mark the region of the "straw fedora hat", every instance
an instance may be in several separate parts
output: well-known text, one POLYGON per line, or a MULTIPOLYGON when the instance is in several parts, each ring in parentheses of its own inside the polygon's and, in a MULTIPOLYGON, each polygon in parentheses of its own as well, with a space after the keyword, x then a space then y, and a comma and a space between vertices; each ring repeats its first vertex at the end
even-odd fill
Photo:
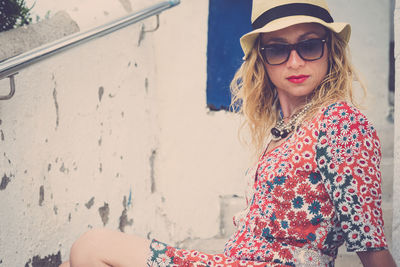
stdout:
POLYGON ((336 33, 346 42, 349 40, 351 31, 350 25, 347 23, 334 22, 330 14, 329 8, 324 0, 253 0, 252 13, 251 21, 253 30, 240 38, 240 42, 244 53, 244 60, 247 58, 255 43, 259 34, 279 30, 296 24, 305 23, 317 23, 322 25, 336 33))

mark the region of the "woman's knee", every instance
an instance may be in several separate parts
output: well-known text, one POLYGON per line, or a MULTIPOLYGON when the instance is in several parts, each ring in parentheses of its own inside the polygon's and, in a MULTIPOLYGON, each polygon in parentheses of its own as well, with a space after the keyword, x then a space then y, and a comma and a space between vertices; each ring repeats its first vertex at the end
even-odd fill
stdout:
POLYGON ((93 229, 82 235, 72 246, 70 253, 70 259, 71 267, 92 266, 145 266, 147 258, 149 254, 149 247, 150 241, 134 235, 122 233, 121 232, 104 229, 93 229))
POLYGON ((110 231, 105 229, 94 229, 88 231, 78 238, 73 244, 70 251, 70 261, 71 267, 90 266, 102 266, 102 254, 104 243, 110 231))
POLYGON ((60 265, 57 267, 70 267, 70 265, 69 261, 65 262, 64 262, 60 265))

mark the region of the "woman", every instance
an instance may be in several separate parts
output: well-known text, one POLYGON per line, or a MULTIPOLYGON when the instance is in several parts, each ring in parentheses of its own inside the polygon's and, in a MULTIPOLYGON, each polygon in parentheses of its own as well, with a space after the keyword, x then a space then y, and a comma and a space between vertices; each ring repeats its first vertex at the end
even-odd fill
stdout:
POLYGON ((350 24, 333 22, 325 2, 321 0, 296 1, 282 0, 254 0, 252 14, 253 31, 243 36, 241 40, 245 60, 232 82, 233 106, 235 110, 245 115, 259 159, 255 168, 248 172, 250 188, 247 209, 235 217, 236 231, 226 244, 224 254, 212 255, 171 247, 154 240, 150 242, 135 236, 106 230, 93 230, 83 235, 72 247, 70 261, 61 266, 175 266, 304 266, 333 266, 339 246, 346 242, 347 250, 357 252, 364 266, 395 266, 384 237, 381 204, 381 192, 379 164, 381 158, 380 145, 376 132, 361 112, 352 106, 353 100, 352 82, 354 78, 354 72, 348 60, 346 49, 350 34, 350 24))

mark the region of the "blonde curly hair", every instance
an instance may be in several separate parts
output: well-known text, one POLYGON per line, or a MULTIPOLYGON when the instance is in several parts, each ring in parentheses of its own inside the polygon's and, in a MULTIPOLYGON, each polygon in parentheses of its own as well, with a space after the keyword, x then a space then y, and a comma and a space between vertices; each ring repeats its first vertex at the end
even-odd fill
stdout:
MULTIPOLYGON (((232 96, 231 105, 231 110, 238 113, 243 114, 245 119, 240 130, 247 127, 250 131, 251 141, 256 155, 260 155, 264 147, 264 143, 272 128, 276 123, 279 118, 279 102, 275 88, 268 76, 263 58, 259 51, 260 43, 260 38, 258 38, 247 60, 243 62, 241 66, 236 73, 231 83, 231 92, 232 96)), ((357 107, 357 104, 354 98, 353 85, 354 80, 359 81, 365 97, 366 91, 364 84, 361 82, 350 61, 349 51, 347 43, 340 38, 336 33, 326 29, 327 33, 328 56, 329 64, 327 74, 320 84, 309 97, 307 102, 311 103, 311 107, 307 112, 305 116, 305 120, 312 118, 321 107, 341 100, 348 101, 357 107)))

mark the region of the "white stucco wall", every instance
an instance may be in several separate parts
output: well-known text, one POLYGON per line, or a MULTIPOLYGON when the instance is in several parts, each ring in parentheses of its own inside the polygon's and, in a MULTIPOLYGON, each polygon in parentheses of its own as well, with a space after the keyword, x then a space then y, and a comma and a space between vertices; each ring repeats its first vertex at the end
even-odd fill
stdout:
MULTIPOLYGON (((63 53, 21 71, 16 77, 16 94, 11 100, 2 102, 0 106, 1 154, 0 165, 2 183, 0 215, 0 266, 23 266, 27 263, 35 265, 35 257, 56 256, 60 250, 65 260, 73 240, 89 228, 102 226, 129 231, 135 223, 132 207, 138 203, 147 203, 149 217, 156 201, 149 200, 151 188, 151 167, 149 160, 156 145, 156 134, 158 130, 156 123, 155 96, 156 92, 155 73, 154 56, 151 35, 147 36, 138 48, 140 23, 63 53)), ((2 88, 8 88, 8 80, 2 80, 2 88)))
POLYGON ((397 264, 400 265, 400 174, 399 176, 400 170, 400 112, 398 111, 400 104, 400 37, 400 1, 396 0, 396 6, 394 12, 394 16, 395 46, 395 82, 396 80, 395 86, 396 90, 395 95, 395 124, 394 153, 395 162, 394 171, 394 184, 393 189, 394 193, 393 202, 393 255, 397 264))
MULTIPOLYGON (((220 196, 241 193, 244 183, 241 179, 248 157, 237 140, 238 118, 225 112, 211 113, 206 109, 205 98, 207 18, 208 6, 206 1, 185 1, 180 6, 161 14, 161 28, 154 33, 148 33, 138 47, 141 23, 78 47, 22 70, 16 77, 17 92, 11 100, 2 102, 0 107, 1 125, 1 164, 3 187, 0 193, 1 202, 0 213, 0 266, 36 266, 41 259, 50 258, 54 264, 59 258, 66 259, 73 240, 90 228, 103 226, 150 237, 176 244, 190 238, 208 238, 220 235, 220 196)), ((101 9, 110 14, 118 13, 113 2, 108 6, 104 3, 101 9)), ((151 29, 155 24, 155 17, 144 22, 146 29, 151 29)), ((78 15, 89 21, 93 14, 84 12, 78 15)), ((7 91, 9 81, 3 80, 0 85, 7 91)), ((67 10, 81 11, 72 4, 67 10)), ((85 22, 77 24, 85 31, 85 22)), ((102 23, 109 20, 111 16, 104 16, 102 23)), ((146 1, 136 1, 142 5, 146 1)))
MULTIPOLYGON (((60 255, 65 261, 72 241, 89 228, 104 226, 158 239, 172 244, 191 245, 188 240, 214 240, 226 237, 221 226, 221 220, 230 220, 227 211, 238 209, 241 205, 233 195, 242 195, 244 188, 243 174, 249 162, 249 152, 238 142, 237 131, 240 121, 238 117, 224 111, 210 112, 206 106, 206 76, 208 1, 183 0, 180 5, 160 15, 160 28, 155 32, 146 34, 142 43, 138 46, 141 23, 65 52, 21 71, 17 76, 17 93, 11 100, 0 102, 0 179, 5 175, 10 179, 4 189, 0 190, 0 266, 22 266, 28 262, 33 265, 36 257, 60 255)), ((393 126, 386 122, 387 111, 388 31, 387 9, 390 1, 360 0, 354 1, 328 0, 336 21, 344 20, 352 23, 353 33, 351 44, 356 65, 363 74, 370 90, 366 113, 377 128, 384 146, 385 201, 391 202, 391 168, 393 126), (356 12, 360 6, 365 7, 365 12, 356 12)), ((108 21, 136 9, 159 1, 130 0, 98 1, 89 0, 81 1, 42 0, 37 2, 37 14, 65 9, 83 30, 108 21)), ((155 24, 155 17, 144 21, 147 30, 155 24)), ((8 86, 8 80, 0 82, 2 88, 8 86)), ((392 211, 389 203, 385 210, 392 211)))

